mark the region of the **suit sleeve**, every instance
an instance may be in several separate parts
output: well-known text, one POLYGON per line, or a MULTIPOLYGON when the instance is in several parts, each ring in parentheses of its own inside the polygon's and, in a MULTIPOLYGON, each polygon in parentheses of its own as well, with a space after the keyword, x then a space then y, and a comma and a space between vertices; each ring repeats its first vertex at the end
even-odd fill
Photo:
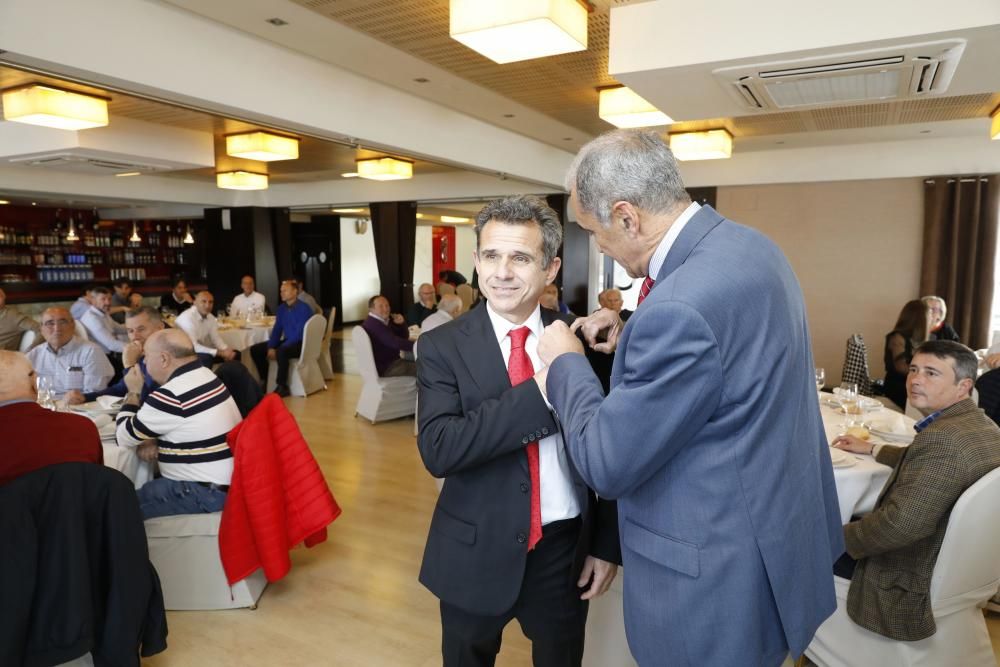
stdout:
POLYGON ((436 477, 444 477, 488 463, 497 458, 522 449, 533 440, 529 439, 536 431, 549 435, 559 429, 535 382, 527 381, 506 391, 498 397, 487 398, 469 411, 464 411, 458 379, 447 359, 438 349, 438 338, 429 334, 421 338, 418 363, 419 419, 418 447, 426 469, 436 477))
POLYGON ((913 445, 901 461, 890 491, 883 497, 878 507, 860 520, 844 525, 846 549, 852 558, 859 559, 899 549, 919 541, 934 533, 941 520, 945 518, 964 489, 960 482, 964 477, 953 448, 948 446, 944 436, 927 434, 927 440, 915 449, 913 445))
POLYGON ((714 334, 702 316, 690 306, 679 302, 663 302, 650 305, 642 315, 634 317, 625 346, 617 350, 622 371, 620 383, 603 399, 599 381, 581 354, 565 354, 555 359, 548 372, 547 391, 549 399, 562 419, 568 451, 582 477, 603 498, 618 498, 640 486, 685 448, 698 446, 694 438, 715 411, 723 389, 723 375, 719 350, 714 334))

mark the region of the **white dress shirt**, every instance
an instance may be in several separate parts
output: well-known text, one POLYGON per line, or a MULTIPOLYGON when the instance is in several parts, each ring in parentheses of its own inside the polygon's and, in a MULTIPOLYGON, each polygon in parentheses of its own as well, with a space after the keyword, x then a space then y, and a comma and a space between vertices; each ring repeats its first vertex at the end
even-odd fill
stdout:
POLYGON ((83 315, 81 322, 86 329, 90 339, 107 353, 115 352, 122 353, 127 340, 127 333, 125 327, 114 321, 104 310, 92 305, 83 315))
MULTIPOLYGON (((582 512, 573 490, 573 483, 561 433, 557 433, 538 440, 541 515, 542 525, 555 521, 577 517, 582 512)), ((536 373, 545 366, 537 353, 538 343, 544 328, 541 319, 540 308, 536 306, 535 310, 524 323, 516 325, 497 314, 487 302, 486 307, 502 353, 505 367, 509 364, 511 341, 508 335, 510 330, 526 325, 531 331, 525 342, 525 349, 536 373)))
POLYGON ((685 226, 701 207, 697 202, 692 202, 678 217, 670 227, 651 258, 646 275, 656 279, 669 252, 678 237, 685 226))
POLYGON ((242 292, 234 298, 231 304, 231 310, 230 315, 233 317, 245 317, 251 306, 257 306, 263 315, 266 300, 263 294, 253 291, 249 296, 242 292))
POLYGON ((179 314, 175 321, 175 325, 187 333, 193 342, 196 353, 208 354, 215 357, 219 351, 225 350, 229 347, 219 334, 217 318, 210 313, 203 317, 194 306, 179 314))

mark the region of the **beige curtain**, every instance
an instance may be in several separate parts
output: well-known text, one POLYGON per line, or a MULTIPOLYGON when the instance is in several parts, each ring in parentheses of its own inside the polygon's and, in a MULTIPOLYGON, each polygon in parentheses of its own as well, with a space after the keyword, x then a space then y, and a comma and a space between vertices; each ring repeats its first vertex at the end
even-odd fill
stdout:
POLYGON ((998 216, 1000 207, 1000 176, 940 177, 926 180, 924 188, 924 233, 920 296, 935 294, 945 299, 948 309, 947 322, 955 328, 964 343, 974 349, 988 347, 990 340, 990 322, 994 289, 994 269, 997 247, 998 216))

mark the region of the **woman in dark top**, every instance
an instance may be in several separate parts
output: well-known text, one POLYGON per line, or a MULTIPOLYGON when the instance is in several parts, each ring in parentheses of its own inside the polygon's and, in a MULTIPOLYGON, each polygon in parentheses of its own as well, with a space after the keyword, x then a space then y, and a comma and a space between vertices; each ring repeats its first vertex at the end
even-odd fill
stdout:
POLYGON ((906 380, 914 348, 928 339, 929 333, 930 318, 927 306, 921 300, 911 300, 905 304, 899 315, 893 331, 886 335, 884 355, 885 372, 884 389, 885 395, 901 408, 905 408, 907 395, 906 380))
POLYGON ((958 334, 952 326, 944 322, 947 314, 947 306, 945 301, 941 297, 935 296, 926 296, 921 299, 930 311, 930 339, 935 340, 944 340, 957 342, 961 342, 958 334))

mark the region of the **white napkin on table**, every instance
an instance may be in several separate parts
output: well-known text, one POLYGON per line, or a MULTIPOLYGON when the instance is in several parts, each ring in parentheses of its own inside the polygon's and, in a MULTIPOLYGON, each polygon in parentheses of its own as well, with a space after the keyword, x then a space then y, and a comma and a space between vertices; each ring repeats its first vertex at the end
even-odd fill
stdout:
POLYGON ((107 395, 97 397, 96 401, 101 408, 108 410, 118 408, 120 408, 123 403, 123 397, 107 395))

